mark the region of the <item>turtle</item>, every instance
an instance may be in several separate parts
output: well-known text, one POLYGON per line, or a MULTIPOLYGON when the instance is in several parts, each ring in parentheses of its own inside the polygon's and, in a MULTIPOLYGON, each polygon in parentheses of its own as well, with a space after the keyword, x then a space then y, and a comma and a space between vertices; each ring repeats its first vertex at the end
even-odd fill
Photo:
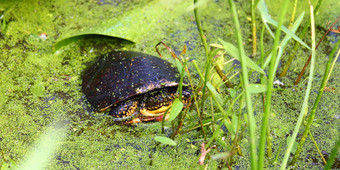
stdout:
MULTIPOLYGON (((128 124, 151 121, 159 121, 163 120, 164 113, 170 108, 175 98, 179 97, 177 91, 180 78, 179 73, 175 67, 169 62, 161 58, 140 52, 128 51, 113 51, 100 56, 97 61, 88 67, 84 72, 82 76, 82 89, 88 101, 97 112, 103 112, 112 117, 115 122, 123 122, 128 124)), ((192 93, 186 80, 183 80, 182 100, 185 106, 189 103, 192 93)))

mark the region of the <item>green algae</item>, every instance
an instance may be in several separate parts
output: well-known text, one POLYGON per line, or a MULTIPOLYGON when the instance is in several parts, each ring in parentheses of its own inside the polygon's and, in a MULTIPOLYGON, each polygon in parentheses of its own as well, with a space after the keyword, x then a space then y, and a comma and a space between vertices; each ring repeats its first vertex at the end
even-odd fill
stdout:
MULTIPOLYGON (((154 45, 163 40, 176 52, 181 51, 185 43, 189 49, 184 56, 196 60, 202 66, 204 62, 204 52, 199 39, 195 24, 190 13, 176 19, 171 23, 155 22, 153 26, 162 30, 153 36, 144 37, 138 44, 126 46, 121 42, 117 45, 114 41, 108 40, 101 42, 92 39, 68 45, 54 54, 52 48, 59 37, 65 36, 99 24, 113 16, 118 16, 127 11, 144 4, 144 1, 116 4, 102 4, 97 1, 78 1, 74 2, 66 1, 45 2, 39 1, 31 1, 30 3, 20 2, 5 5, 15 9, 9 14, 7 28, 0 36, 0 150, 0 164, 5 166, 5 162, 20 164, 35 143, 52 122, 67 122, 67 135, 56 155, 50 162, 47 169, 69 169, 73 168, 88 169, 122 168, 149 169, 162 169, 166 167, 173 169, 196 169, 200 167, 197 163, 200 149, 200 145, 203 141, 202 136, 197 130, 182 135, 176 138, 177 147, 160 145, 152 139, 161 134, 160 123, 149 123, 130 126, 116 126, 107 118, 93 118, 88 115, 89 107, 81 90, 81 74, 87 63, 91 62, 99 53, 116 49, 141 51, 155 55, 154 45), (47 33, 47 39, 43 40, 38 36, 42 33, 47 33)), ((270 122, 274 137, 273 143, 275 150, 294 125, 296 117, 301 106, 305 85, 304 81, 297 87, 290 87, 304 62, 307 57, 303 51, 299 51, 297 62, 293 62, 287 78, 282 79, 286 86, 284 90, 275 93, 273 97, 274 103, 270 122)), ((335 67, 334 73, 329 82, 328 86, 336 89, 335 91, 325 92, 317 112, 316 119, 311 130, 322 151, 329 153, 337 138, 339 126, 339 81, 339 67, 335 67)), ((219 43, 217 38, 222 37, 229 42, 236 42, 231 31, 232 22, 229 16, 227 4, 220 2, 207 5, 200 8, 202 23, 209 43, 219 43)), ((297 165, 301 167, 312 167, 313 158, 318 159, 314 167, 323 167, 320 163, 319 159, 311 140, 307 140, 301 158, 306 160, 297 165)), ((243 169, 249 167, 249 154, 247 150, 249 143, 247 137, 243 137, 240 142, 243 156, 235 156, 233 166, 239 166, 243 169)), ((320 77, 323 73, 328 45, 319 47, 318 52, 320 57, 316 74, 320 77)), ((240 13, 244 36, 250 36, 250 25, 247 19, 249 11, 240 9, 240 13)), ((208 168, 215 169, 221 163, 207 158, 208 168)), ((256 120, 260 122, 263 108, 259 106, 256 110, 256 120)), ((186 127, 192 121, 196 121, 196 113, 189 113, 186 127)), ((162 53, 167 60, 171 58, 166 50, 161 49, 162 53)), ((170 123, 166 123, 166 135, 170 135, 170 123)), ((313 90, 317 91, 320 82, 317 78, 313 90)), ((314 101, 316 93, 312 93, 310 102, 314 101)), ((246 43, 250 49, 251 40, 247 39, 246 43)), ((238 83, 237 78, 233 78, 233 83, 238 83)), ((217 150, 213 150, 211 154, 216 154, 217 150)), ((319 22, 322 27, 326 24, 319 22)), ((283 145, 287 145, 285 139, 283 145)), ((335 12, 330 9, 329 13, 335 12)), ((252 82, 257 83, 255 78, 252 82)), ((281 153, 279 158, 284 157, 281 153)))

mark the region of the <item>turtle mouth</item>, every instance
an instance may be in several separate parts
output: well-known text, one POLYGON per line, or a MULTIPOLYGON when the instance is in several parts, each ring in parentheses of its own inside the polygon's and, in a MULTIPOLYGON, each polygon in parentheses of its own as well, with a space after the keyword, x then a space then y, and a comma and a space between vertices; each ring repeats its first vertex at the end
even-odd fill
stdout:
POLYGON ((162 115, 169 109, 170 109, 172 103, 171 103, 168 105, 162 106, 155 110, 150 110, 146 108, 141 109, 140 112, 143 116, 152 117, 154 117, 162 115))

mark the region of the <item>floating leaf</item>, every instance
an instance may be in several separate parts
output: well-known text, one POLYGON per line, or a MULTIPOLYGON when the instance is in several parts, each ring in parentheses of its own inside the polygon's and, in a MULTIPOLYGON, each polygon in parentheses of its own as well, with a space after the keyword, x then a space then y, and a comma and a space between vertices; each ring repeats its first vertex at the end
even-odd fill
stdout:
POLYGON ((190 1, 174 0, 170 1, 164 0, 157 0, 152 2, 142 7, 136 8, 131 11, 127 12, 123 15, 114 18, 101 24, 81 32, 76 33, 71 36, 69 36, 59 39, 54 46, 55 51, 62 47, 79 39, 86 37, 95 35, 104 36, 123 39, 127 40, 131 42, 138 42, 147 36, 151 37, 159 28, 155 27, 156 23, 161 21, 165 23, 171 23, 172 20, 182 15, 187 11, 186 9, 191 5, 190 1))
POLYGON ((229 152, 220 152, 222 153, 218 153, 216 154, 211 156, 211 157, 213 160, 226 159, 230 157, 231 155, 231 153, 229 152))
POLYGON ((176 98, 173 103, 171 107, 169 119, 166 121, 171 121, 175 119, 182 110, 183 108, 183 103, 177 98, 176 98))
MULTIPOLYGON (((297 151, 298 144, 295 140, 293 143, 292 150, 291 148, 292 153, 295 153, 296 149, 297 151)), ((289 136, 287 138, 287 143, 289 143, 292 138, 293 137, 289 136)))
POLYGON ((266 92, 267 90, 267 85, 259 84, 249 84, 248 88, 251 94, 252 93, 259 93, 266 92))
POLYGON ((156 136, 154 139, 154 140, 163 144, 171 145, 172 146, 176 146, 176 142, 171 139, 167 137, 160 136, 156 136))

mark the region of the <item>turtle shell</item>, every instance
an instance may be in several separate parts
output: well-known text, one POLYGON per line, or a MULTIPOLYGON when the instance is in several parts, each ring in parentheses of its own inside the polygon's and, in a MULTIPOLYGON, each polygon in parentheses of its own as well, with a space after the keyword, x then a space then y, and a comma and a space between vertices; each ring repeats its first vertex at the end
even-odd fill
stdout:
POLYGON ((158 57, 157 57, 142 53, 129 51, 119 51, 115 52, 111 52, 98 58, 97 62, 96 62, 87 69, 83 75, 83 83, 82 85, 83 91, 91 105, 98 110, 110 107, 115 104, 137 95, 143 94, 152 90, 159 89, 166 87, 173 87, 178 85, 179 79, 179 74, 176 68, 173 67, 171 63, 158 57))

